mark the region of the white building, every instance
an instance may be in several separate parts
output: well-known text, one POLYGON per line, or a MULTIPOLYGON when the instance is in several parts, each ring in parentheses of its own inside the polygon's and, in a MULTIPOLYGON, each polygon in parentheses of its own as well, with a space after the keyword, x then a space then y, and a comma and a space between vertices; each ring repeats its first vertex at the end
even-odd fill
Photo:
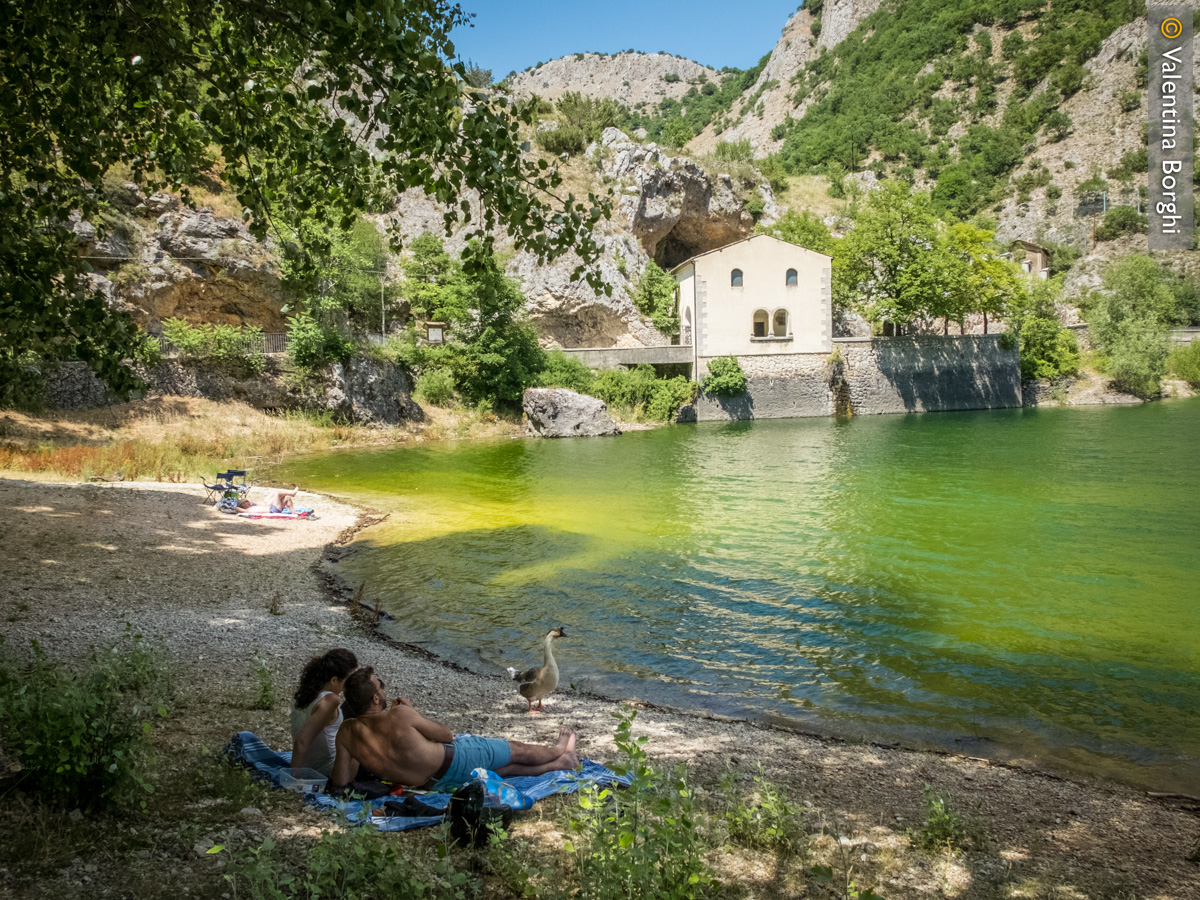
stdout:
POLYGON ((757 235, 690 258, 671 270, 678 283, 678 305, 681 322, 680 343, 693 345, 693 374, 699 378, 708 359, 732 354, 740 357, 832 352, 831 258, 768 235, 757 235))

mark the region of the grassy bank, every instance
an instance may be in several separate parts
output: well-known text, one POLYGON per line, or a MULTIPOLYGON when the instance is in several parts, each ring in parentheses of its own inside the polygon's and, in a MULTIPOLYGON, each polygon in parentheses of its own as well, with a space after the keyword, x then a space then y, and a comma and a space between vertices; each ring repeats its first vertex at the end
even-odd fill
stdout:
POLYGON ((428 408, 426 421, 395 426, 370 427, 339 422, 331 414, 293 413, 268 414, 242 403, 171 397, 143 400, 75 412, 50 412, 37 415, 0 410, 0 471, 48 479, 82 479, 149 480, 171 482, 199 481, 224 468, 266 469, 290 454, 350 447, 370 447, 448 439, 500 437, 519 432, 519 421, 460 408, 428 408))

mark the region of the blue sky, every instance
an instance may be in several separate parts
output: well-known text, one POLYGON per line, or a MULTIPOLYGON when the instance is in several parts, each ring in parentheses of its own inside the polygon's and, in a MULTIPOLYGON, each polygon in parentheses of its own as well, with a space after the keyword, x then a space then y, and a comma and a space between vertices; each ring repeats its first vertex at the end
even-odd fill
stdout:
POLYGON ((457 0, 466 12, 475 13, 474 28, 458 28, 453 36, 459 56, 491 70, 496 81, 511 71, 520 71, 535 63, 582 51, 614 52, 631 48, 648 52, 663 51, 684 56, 717 68, 728 66, 749 68, 774 47, 788 18, 798 7, 801 0, 746 0, 732 4, 727 0, 650 0, 573 0, 457 0))

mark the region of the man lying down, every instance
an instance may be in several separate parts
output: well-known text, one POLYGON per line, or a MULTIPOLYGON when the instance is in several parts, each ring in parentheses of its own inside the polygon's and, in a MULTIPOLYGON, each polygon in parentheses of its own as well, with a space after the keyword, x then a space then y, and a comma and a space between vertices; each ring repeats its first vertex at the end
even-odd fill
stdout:
POLYGON ((345 719, 336 736, 336 755, 330 787, 335 791, 343 789, 358 777, 360 765, 381 780, 419 789, 449 791, 471 779, 471 771, 480 766, 505 777, 541 775, 549 771, 578 769, 579 759, 575 752, 576 736, 572 730, 563 728, 557 745, 545 746, 468 735, 457 737, 444 725, 422 717, 408 700, 401 698, 389 705, 382 680, 375 676, 372 666, 356 670, 345 682, 343 712, 345 719))

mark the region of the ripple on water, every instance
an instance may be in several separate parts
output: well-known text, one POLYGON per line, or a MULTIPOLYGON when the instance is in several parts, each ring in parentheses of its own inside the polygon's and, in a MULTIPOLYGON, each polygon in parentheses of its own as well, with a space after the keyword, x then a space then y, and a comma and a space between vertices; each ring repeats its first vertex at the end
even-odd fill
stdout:
POLYGON ((1131 408, 1016 411, 698 426, 628 434, 616 440, 522 441, 327 455, 289 464, 284 477, 393 509, 391 521, 362 535, 363 552, 342 564, 384 599, 406 637, 469 664, 471 648, 488 646, 497 664, 536 657, 538 637, 551 625, 565 623, 571 636, 559 646, 565 682, 592 689, 738 714, 795 717, 808 725, 852 734, 960 747, 1114 774, 1139 783, 1200 786, 1200 613, 1193 599, 1200 552, 1200 477, 1192 460, 1200 439, 1200 400, 1131 408))

